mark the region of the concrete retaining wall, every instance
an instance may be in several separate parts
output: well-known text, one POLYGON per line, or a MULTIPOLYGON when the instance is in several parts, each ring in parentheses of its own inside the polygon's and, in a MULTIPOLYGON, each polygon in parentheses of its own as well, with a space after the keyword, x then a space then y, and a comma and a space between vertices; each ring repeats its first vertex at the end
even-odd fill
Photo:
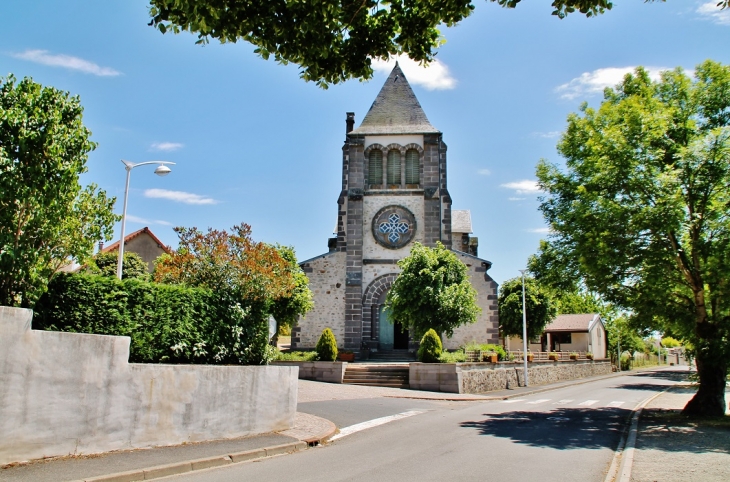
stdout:
POLYGON ((112 450, 146 447, 236 437, 287 429, 293 425, 296 406, 298 367, 250 366, 158 365, 128 363, 130 338, 31 330, 32 311, 0 306, 0 464, 61 455, 98 453, 112 450))
POLYGON ((273 362, 272 365, 285 366, 299 366, 299 379, 313 380, 332 383, 343 383, 345 370, 347 366, 347 362, 329 362, 319 361, 315 362, 295 361, 282 361, 278 362, 273 362))
MULTIPOLYGON (((507 363, 494 364, 488 363, 427 364, 419 363, 410 363, 409 384, 411 389, 459 393, 480 393, 504 389, 509 386, 524 386, 523 364, 507 363)), ((530 386, 535 386, 612 373, 609 361, 571 361, 569 362, 536 362, 528 364, 528 374, 530 386)))

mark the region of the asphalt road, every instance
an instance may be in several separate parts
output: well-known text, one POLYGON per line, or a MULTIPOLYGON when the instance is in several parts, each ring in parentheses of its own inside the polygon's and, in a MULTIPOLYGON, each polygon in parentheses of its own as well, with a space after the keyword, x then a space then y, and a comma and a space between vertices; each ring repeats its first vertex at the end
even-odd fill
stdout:
POLYGON ((603 481, 632 409, 644 400, 674 383, 681 376, 667 372, 650 372, 606 379, 504 401, 472 402, 442 402, 383 398, 302 403, 298 410, 329 418, 345 433, 354 425, 395 415, 393 421, 352 433, 321 447, 294 454, 169 478, 175 482, 274 481, 409 481, 480 480, 513 481, 534 480, 544 482, 603 481))

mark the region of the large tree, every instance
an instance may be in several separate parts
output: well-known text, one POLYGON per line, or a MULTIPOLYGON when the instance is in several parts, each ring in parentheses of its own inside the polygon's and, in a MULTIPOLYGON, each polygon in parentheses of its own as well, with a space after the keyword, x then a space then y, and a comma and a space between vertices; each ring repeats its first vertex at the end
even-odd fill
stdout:
POLYGON ((83 125, 80 99, 51 87, 44 87, 27 77, 18 83, 13 75, 0 79, 0 305, 31 307, 46 288, 48 281, 60 268, 73 262, 83 263, 90 256, 97 241, 111 239, 114 223, 119 219, 112 211, 115 200, 92 184, 82 189, 78 177, 87 170, 88 153, 96 147, 89 139, 91 132, 83 125))
POLYGON ((438 333, 451 337, 455 328, 467 323, 474 323, 481 310, 476 302, 476 290, 471 286, 467 267, 448 249, 439 242, 436 247, 431 248, 415 243, 409 255, 398 262, 401 272, 396 279, 386 297, 386 304, 390 311, 391 319, 408 328, 413 337, 420 340, 429 329, 433 329, 438 333))
POLYGON ((694 81, 680 69, 663 73, 660 81, 653 82, 646 71, 640 67, 613 89, 606 89, 601 106, 597 110, 583 105, 579 114, 572 114, 557 149, 566 161, 565 169, 542 160, 537 169, 540 187, 546 192, 540 207, 553 233, 538 255, 544 258, 544 266, 566 271, 609 301, 630 312, 633 322, 648 328, 667 329, 694 344, 700 381, 699 391, 683 410, 688 414, 723 415, 726 409, 724 398, 730 344, 730 67, 708 60, 695 68, 694 81))
MULTIPOLYGON (((557 307, 549 291, 538 283, 531 277, 525 277, 525 308, 527 334, 528 340, 539 338, 542 334, 546 325, 556 317, 557 307)), ((523 303, 522 278, 518 277, 505 281, 500 288, 498 297, 500 329, 503 336, 523 336, 523 303)))
MULTIPOLYGON (((372 59, 386 59, 391 55, 405 54, 414 60, 427 62, 433 60, 436 50, 444 41, 439 30, 440 25, 452 26, 471 14, 475 6, 471 0, 438 0, 434 1, 392 0, 316 0, 312 1, 292 0, 150 0, 151 24, 164 33, 186 31, 198 34, 198 43, 206 43, 211 38, 224 42, 246 41, 256 46, 255 52, 266 60, 271 56, 280 63, 294 63, 301 67, 301 77, 308 81, 314 81, 323 87, 353 78, 368 79, 373 76, 372 59)), ((552 0, 553 14, 562 18, 575 10, 591 17, 613 7, 610 0, 552 0)), ((515 8, 521 0, 488 0, 508 8, 515 8)), ((723 0, 718 3, 727 8, 730 0, 723 0)))

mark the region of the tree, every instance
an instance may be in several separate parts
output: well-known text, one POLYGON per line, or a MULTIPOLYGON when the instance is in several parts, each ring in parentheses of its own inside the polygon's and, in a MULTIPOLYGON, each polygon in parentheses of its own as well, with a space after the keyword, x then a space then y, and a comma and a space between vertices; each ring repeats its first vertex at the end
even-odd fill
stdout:
MULTIPOLYGON (((435 51, 444 41, 439 30, 440 25, 453 26, 471 14, 475 7, 470 0, 443 0, 435 2, 392 0, 326 0, 310 2, 278 0, 240 1, 196 0, 150 0, 150 24, 164 33, 187 31, 198 34, 198 43, 207 43, 211 37, 223 43, 245 41, 255 46, 254 52, 266 59, 272 56, 281 64, 294 63, 301 67, 301 77, 307 81, 316 81, 321 87, 355 78, 368 80, 373 76, 372 59, 386 59, 391 55, 405 54, 414 60, 428 62, 434 59, 435 51)), ((611 9, 613 3, 608 0, 552 0, 553 15, 563 18, 570 13, 578 11, 589 17, 611 9)), ((515 8, 521 0, 488 0, 508 8, 515 8)), ((730 0, 722 0, 719 4, 727 7, 730 0)))
MULTIPOLYGON (((526 323, 528 340, 539 338, 542 334, 546 325, 557 316, 557 308, 548 290, 543 287, 532 277, 525 277, 525 289, 526 323)), ((503 336, 517 336, 522 337, 523 327, 522 278, 518 277, 505 281, 500 288, 498 297, 500 328, 503 336)))
MULTIPOLYGON (((94 274, 113 277, 117 277, 118 252, 112 251, 103 253, 101 252, 88 261, 87 265, 84 271, 90 274, 94 274)), ((137 279, 148 280, 147 263, 143 260, 139 254, 133 252, 125 251, 123 255, 122 272, 122 279, 134 278, 137 279)))
POLYGON ((293 247, 276 245, 276 248, 279 254, 288 264, 286 268, 294 280, 294 286, 290 293, 282 296, 275 300, 271 307, 271 313, 277 323, 277 330, 271 343, 275 346, 278 338, 279 330, 282 326, 291 327, 296 324, 298 317, 305 314, 313 308, 313 297, 308 285, 308 278, 297 262, 296 254, 293 247))
POLYGON ((730 350, 730 188, 730 67, 708 60, 696 68, 694 82, 680 68, 662 74, 661 80, 653 82, 644 68, 638 68, 614 89, 607 89, 598 111, 583 105, 580 114, 572 114, 557 149, 566 160, 566 170, 542 160, 536 168, 540 186, 546 193, 539 206, 553 232, 546 247, 538 256, 546 256, 543 265, 566 270, 579 278, 587 287, 631 314, 632 322, 647 328, 670 332, 694 345, 701 386, 684 410, 684 414, 723 415, 726 409, 724 395, 730 350))
POLYGON ((476 292, 469 280, 467 267, 448 249, 438 242, 435 248, 426 247, 416 242, 409 255, 398 262, 401 272, 394 282, 386 298, 386 305, 390 311, 390 318, 408 329, 414 338, 420 339, 430 328, 451 338, 455 328, 464 324, 476 322, 477 315, 481 311, 476 302, 476 292))
POLYGON ((82 109, 79 98, 51 87, 44 87, 27 77, 17 83, 15 77, 0 78, 0 305, 31 307, 44 291, 49 281, 60 268, 73 262, 83 263, 90 256, 97 241, 111 239, 114 224, 119 218, 112 211, 115 200, 92 184, 82 189, 78 177, 87 170, 88 155, 97 145, 89 140, 91 133, 82 123, 82 109))

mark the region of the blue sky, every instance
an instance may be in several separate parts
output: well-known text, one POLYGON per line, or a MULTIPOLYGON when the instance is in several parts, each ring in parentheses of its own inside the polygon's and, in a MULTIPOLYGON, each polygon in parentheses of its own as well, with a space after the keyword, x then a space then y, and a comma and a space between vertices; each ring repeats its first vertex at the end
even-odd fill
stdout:
MULTIPOLYGON (((335 222, 341 179, 341 152, 347 111, 355 111, 358 126, 384 82, 390 66, 380 65, 375 78, 367 83, 353 81, 324 90, 299 79, 296 65, 283 66, 256 57, 249 43, 197 46, 193 34, 163 35, 149 26, 146 0, 6 0, 0 3, 0 77, 11 73, 79 95, 85 110, 84 119, 99 147, 91 155, 82 183, 94 182, 118 198, 117 211, 121 211, 125 174, 120 158, 135 162, 162 159, 178 163, 165 179, 153 175, 154 167, 142 166, 132 172, 127 233, 148 225, 166 244, 177 245, 173 226, 228 228, 242 221, 251 224, 255 239, 295 246, 300 260, 324 253, 335 222)), ((615 84, 628 69, 641 64, 655 71, 678 66, 690 69, 707 58, 730 64, 730 13, 717 10, 714 0, 676 0, 647 4, 639 0, 614 0, 614 10, 591 20, 575 13, 563 21, 550 15, 549 0, 532 0, 511 11, 480 0, 473 15, 455 27, 443 30, 447 41, 438 54, 438 63, 424 72, 401 60, 402 66, 432 124, 443 132, 448 148, 448 181, 454 209, 470 209, 481 256, 493 262, 490 274, 499 283, 516 276, 547 232, 538 208, 534 169, 540 157, 560 163, 555 146, 568 114, 585 101, 598 106, 603 86, 615 84)))

